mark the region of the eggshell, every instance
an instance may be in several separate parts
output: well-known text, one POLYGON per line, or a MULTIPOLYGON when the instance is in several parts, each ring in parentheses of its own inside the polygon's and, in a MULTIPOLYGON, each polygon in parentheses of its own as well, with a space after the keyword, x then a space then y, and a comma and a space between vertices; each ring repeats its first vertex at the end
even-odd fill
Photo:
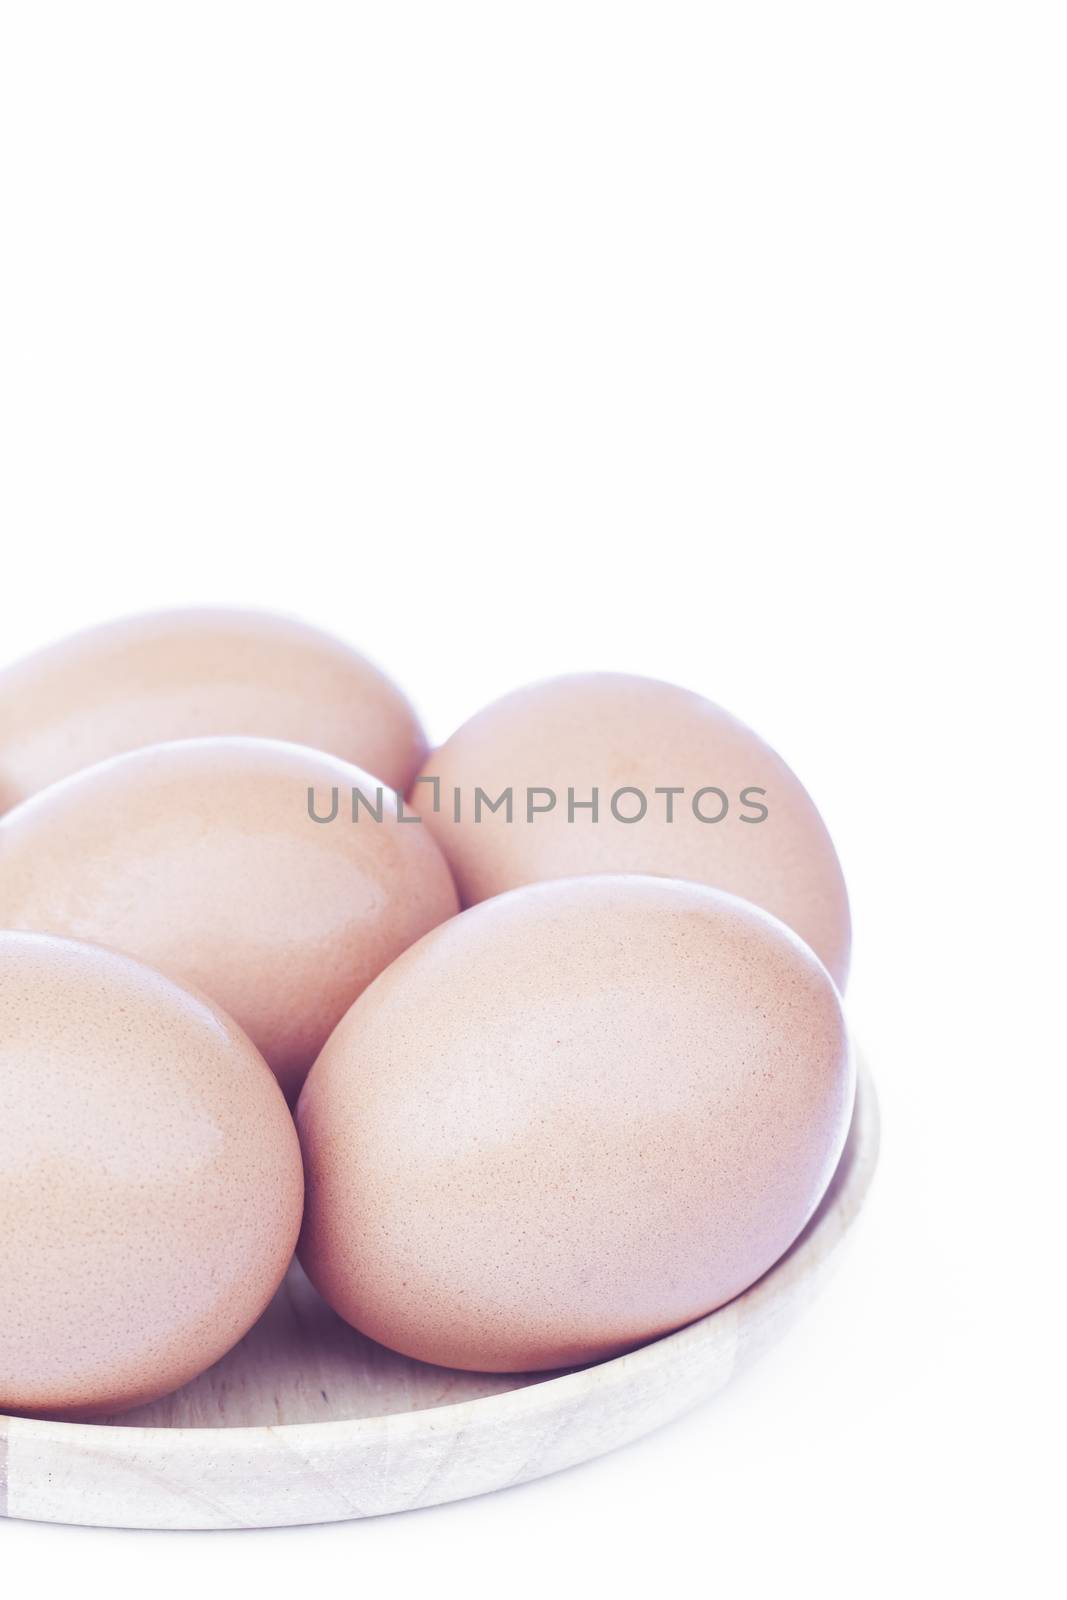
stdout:
POLYGON ((375 805, 379 780, 329 755, 295 745, 255 739, 206 739, 145 748, 77 773, 0 818, 0 926, 57 933, 118 948, 207 993, 242 1026, 267 1058, 287 1093, 293 1095, 334 1024, 370 980, 414 940, 458 909, 448 867, 424 824, 398 822, 394 794, 383 793, 379 823, 361 806, 353 823, 349 798, 354 787, 375 805), (308 787, 314 787, 317 816, 330 816, 332 792, 337 789, 337 817, 330 823, 314 822, 309 814, 308 787))
POLYGON ((243 1033, 215 1007, 154 971, 118 954, 56 938, 1 932, 0 948, 0 1410, 89 1417, 130 1407, 173 1390, 213 1363, 242 1336, 267 1305, 287 1268, 299 1229, 303 1187, 298 1142, 283 1098, 263 1059, 243 1033))
MULTIPOLYGON (((743 896, 782 919, 810 944, 843 989, 849 964, 850 920, 845 884, 832 842, 809 796, 784 762, 748 728, 717 706, 687 690, 662 682, 612 673, 564 677, 513 692, 477 713, 427 759, 421 777, 438 779, 439 810, 431 813, 432 784, 418 784, 413 792, 450 863, 465 906, 520 885, 574 875, 623 872, 673 876, 700 882, 743 896), (648 807, 638 821, 619 820, 610 805, 622 788, 639 789, 648 807), (693 798, 709 787, 722 790, 729 808, 719 821, 699 819, 693 798), (509 787, 513 790, 513 821, 503 807, 474 816, 477 787, 494 801, 509 787), (555 805, 527 820, 527 788, 553 790, 555 805), (584 806, 598 789, 598 818, 584 806), (685 790, 672 798, 655 791, 666 786, 685 790), (460 821, 455 821, 455 791, 460 793, 460 821), (764 789, 744 803, 741 791, 764 789)), ((706 793, 695 804, 702 817, 714 820, 723 809, 719 795, 706 793)), ((617 799, 619 817, 638 817, 641 797, 630 793, 617 799)), ((548 806, 547 796, 536 795, 534 807, 548 806)))
POLYGON ((405 788, 425 757, 426 743, 415 714, 399 690, 378 669, 344 643, 300 622, 279 616, 236 610, 191 609, 139 616, 98 626, 36 653, 0 673, 0 811, 71 773, 125 751, 164 741, 214 735, 263 736, 315 746, 372 771, 393 787, 405 788))
POLYGON ((526 887, 476 907, 427 936, 372 984, 338 1027, 308 1077, 296 1112, 308 1187, 300 1255, 308 1274, 335 1310, 366 1334, 412 1357, 453 1367, 497 1371, 547 1369, 612 1356, 720 1306, 760 1276, 796 1239, 832 1176, 850 1121, 854 1076, 838 995, 823 966, 789 929, 748 903, 701 886, 654 878, 605 876, 526 887))

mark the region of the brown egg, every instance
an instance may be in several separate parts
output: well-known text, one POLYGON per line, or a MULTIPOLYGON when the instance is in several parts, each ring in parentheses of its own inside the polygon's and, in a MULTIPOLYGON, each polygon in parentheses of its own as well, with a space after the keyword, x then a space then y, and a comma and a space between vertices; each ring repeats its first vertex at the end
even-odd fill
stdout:
POLYGON ((164 741, 214 735, 245 735, 275 738, 318 747, 375 773, 393 787, 405 788, 425 757, 425 739, 413 711, 399 690, 374 666, 342 642, 300 622, 268 614, 230 610, 193 609, 140 616, 95 627, 22 660, 0 674, 0 812, 68 774, 119 753, 164 741))
POLYGON ((526 887, 469 910, 422 940, 369 988, 335 1031, 304 1085, 297 1112, 308 1188, 300 1260, 329 1304, 364 1333, 410 1356, 452 1367, 495 1371, 547 1369, 612 1356, 712 1310, 752 1283, 788 1248, 812 1213, 835 1168, 850 1120, 855 1080, 837 991, 811 950, 779 922, 745 902, 700 886, 660 878, 604 876, 526 887))
POLYGON ((641 873, 685 878, 736 893, 778 916, 811 945, 843 989, 851 947, 847 893, 832 842, 810 798, 786 764, 748 728, 700 696, 670 684, 626 675, 596 674, 556 679, 513 692, 477 713, 426 760, 422 778, 437 778, 438 809, 431 810, 434 784, 420 781, 412 792, 451 865, 465 906, 526 883, 596 873, 641 873), (478 790, 492 803, 511 790, 511 819, 505 802, 492 812, 478 790), (596 790, 596 820, 589 805, 596 790))
POLYGON ((386 790, 377 807, 379 780, 331 756, 296 745, 256 739, 206 739, 149 747, 78 772, 0 818, 0 926, 57 933, 123 950, 211 996, 245 1029, 272 1066, 287 1094, 294 1095, 330 1031, 365 985, 412 942, 458 909, 450 872, 425 825, 398 821, 394 794, 386 790), (351 821, 353 787, 381 812, 380 823, 357 801, 358 822, 351 821), (336 815, 332 822, 312 821, 308 790, 314 785, 316 816, 336 815))
POLYGON ((299 1230, 303 1185, 296 1132, 275 1080, 248 1038, 218 1009, 149 968, 115 953, 53 937, 0 933, 0 1410, 89 1417, 125 1409, 173 1390, 212 1364, 243 1335, 267 1305, 286 1270, 299 1230))

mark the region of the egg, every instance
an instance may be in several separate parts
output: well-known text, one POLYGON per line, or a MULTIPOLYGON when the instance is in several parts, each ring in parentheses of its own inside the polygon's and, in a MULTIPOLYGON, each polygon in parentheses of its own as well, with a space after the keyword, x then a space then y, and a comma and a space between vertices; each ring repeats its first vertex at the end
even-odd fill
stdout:
POLYGON ((369 986, 334 1032, 307 1079, 296 1111, 308 1189, 299 1255, 313 1282, 338 1314, 381 1343, 429 1363, 485 1371, 542 1370, 612 1357, 722 1305, 764 1273, 802 1231, 833 1174, 850 1122, 855 1079, 838 993, 820 961, 785 925, 746 902, 703 886, 649 877, 608 875, 529 886, 482 903, 426 936, 369 986))
POLYGON ((286 617, 236 610, 192 609, 137 616, 90 629, 24 659, 0 673, 0 810, 8 809, 35 792, 81 768, 132 749, 169 740, 218 735, 262 736, 315 746, 380 775, 391 787, 406 788, 426 753, 425 737, 405 697, 377 668, 345 644, 312 627, 286 617))
POLYGON ((513 692, 477 713, 429 757, 413 791, 452 868, 465 906, 527 883, 585 874, 636 873, 678 877, 718 887, 748 899, 785 921, 816 951, 842 989, 847 979, 851 921, 844 879, 831 839, 810 797, 782 759, 741 722, 693 692, 662 682, 617 673, 563 677, 513 692))
POLYGON ((46 936, 0 932, 0 1410, 74 1417, 100 1416, 146 1402, 185 1383, 224 1354, 262 1313, 285 1273, 299 1230, 303 1187, 299 1148, 291 1118, 273 1076, 251 1042, 221 1011, 148 967, 112 952, 46 936))
POLYGON ((146 747, 73 774, 0 818, 0 927, 60 934, 121 950, 208 994, 236 1020, 266 1057, 287 1094, 293 1096, 332 1028, 368 982, 414 940, 459 909, 449 869, 426 826, 398 818, 397 797, 369 774, 323 752, 277 741, 217 738, 146 747))

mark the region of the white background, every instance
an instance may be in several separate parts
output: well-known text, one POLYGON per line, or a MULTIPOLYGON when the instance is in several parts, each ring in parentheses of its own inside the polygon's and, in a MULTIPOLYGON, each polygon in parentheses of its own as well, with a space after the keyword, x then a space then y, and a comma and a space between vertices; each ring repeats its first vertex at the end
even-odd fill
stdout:
POLYGON ((0 10, 0 659, 117 612, 200 599, 287 608, 347 635, 406 684, 436 737, 505 688, 553 671, 602 665, 671 677, 720 700, 776 744, 817 798, 838 844, 854 899, 856 945, 849 1008, 882 1090, 885 1147, 876 1192, 835 1282, 789 1339, 720 1399, 618 1456, 491 1499, 368 1523, 263 1534, 157 1535, 0 1524, 3 1592, 475 1594, 1052 1594, 1063 1581, 1052 1534, 1062 1507, 1062 1331, 1052 1294, 1063 1264, 1063 584, 1065 379, 1064 28, 1062 7, 1025 3, 589 4, 40 4, 0 10))

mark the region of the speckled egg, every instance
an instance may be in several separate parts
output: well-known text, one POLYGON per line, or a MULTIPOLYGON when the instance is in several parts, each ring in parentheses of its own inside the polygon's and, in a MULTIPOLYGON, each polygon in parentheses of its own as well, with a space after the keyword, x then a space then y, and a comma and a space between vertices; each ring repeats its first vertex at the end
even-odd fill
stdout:
POLYGON ((180 742, 142 749, 76 773, 0 818, 0 926, 61 934, 126 951, 209 995, 241 1025, 268 1060, 287 1094, 293 1095, 335 1023, 370 980, 417 938, 458 909, 449 869, 424 824, 399 820, 395 795, 366 773, 320 751, 275 741, 219 738, 180 742))
MULTIPOLYGON (((476 714, 427 759, 421 778, 436 779, 437 810, 425 813, 453 869, 464 905, 469 905, 523 884, 575 875, 623 872, 677 877, 711 885, 747 898, 785 921, 814 949, 843 989, 849 964, 850 920, 845 884, 831 839, 809 795, 781 758, 742 723, 695 693, 663 682, 619 674, 588 674, 550 680, 509 694, 476 714)), ((429 807, 436 787, 428 781, 413 789, 422 807, 429 807)))
POLYGON ((269 1302, 289 1263, 299 1227, 303 1186, 298 1142, 283 1098, 265 1062, 245 1035, 218 1009, 149 968, 112 952, 50 937, 0 933, 0 1410, 85 1418, 120 1411, 175 1389, 213 1363, 243 1335, 269 1302))
POLYGON ((657 878, 601 876, 526 887, 481 904, 428 935, 371 985, 335 1031, 306 1081, 296 1112, 308 1184, 300 1260, 332 1307, 364 1333, 412 1357, 457 1368, 498 1371, 550 1369, 612 1356, 713 1310, 752 1283, 788 1248, 813 1212, 835 1168, 850 1122, 855 1080, 838 994, 822 965, 791 930, 746 902, 705 887, 657 878))
POLYGON ((45 649, 0 672, 0 812, 75 770, 144 745, 199 736, 243 735, 275 738, 315 746, 375 773, 394 787, 405 788, 425 755, 425 739, 414 712, 398 688, 372 664, 341 641, 296 620, 270 614, 222 609, 191 609, 138 616, 95 627, 45 649))

